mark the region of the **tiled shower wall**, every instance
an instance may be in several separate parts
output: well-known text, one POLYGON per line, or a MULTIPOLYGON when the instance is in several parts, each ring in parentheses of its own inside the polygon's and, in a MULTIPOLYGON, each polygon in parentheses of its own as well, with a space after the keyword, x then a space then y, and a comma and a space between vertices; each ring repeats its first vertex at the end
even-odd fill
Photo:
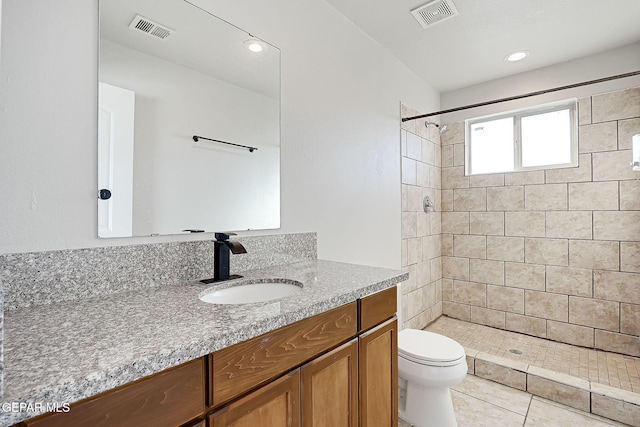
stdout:
POLYGON ((464 123, 451 124, 442 137, 442 227, 443 313, 456 318, 572 344, 640 356, 640 173, 630 170, 632 134, 640 133, 640 87, 579 99, 579 167, 526 172, 465 176, 464 123))
MULTIPOLYGON (((401 132, 402 150, 402 267, 410 272, 410 279, 403 284, 402 308, 405 327, 420 329, 439 317, 442 313, 442 272, 441 217, 440 207, 441 195, 441 154, 440 135, 436 126, 425 127, 425 120, 416 120, 403 123, 401 132), (435 210, 427 213, 423 209, 423 199, 428 195, 435 204, 435 210)), ((402 106, 402 117, 417 115, 418 111, 402 106)))

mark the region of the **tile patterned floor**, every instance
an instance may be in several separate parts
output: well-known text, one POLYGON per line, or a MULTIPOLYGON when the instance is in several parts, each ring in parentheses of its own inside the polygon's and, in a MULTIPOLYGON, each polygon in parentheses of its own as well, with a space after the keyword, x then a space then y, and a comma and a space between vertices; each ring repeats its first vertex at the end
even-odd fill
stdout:
POLYGON ((428 326, 426 330, 442 334, 455 340, 465 347, 510 359, 522 361, 528 364, 567 374, 584 379, 629 391, 640 393, 640 358, 602 351, 584 348, 493 328, 442 316, 432 324, 428 326), (511 353, 510 348, 522 352, 521 354, 511 353))
MULTIPOLYGON (((586 427, 608 427, 625 425, 607 419, 573 409, 491 381, 468 374, 463 382, 451 390, 454 408, 459 427, 586 427)), ((399 419, 399 427, 410 427, 409 423, 399 419)))

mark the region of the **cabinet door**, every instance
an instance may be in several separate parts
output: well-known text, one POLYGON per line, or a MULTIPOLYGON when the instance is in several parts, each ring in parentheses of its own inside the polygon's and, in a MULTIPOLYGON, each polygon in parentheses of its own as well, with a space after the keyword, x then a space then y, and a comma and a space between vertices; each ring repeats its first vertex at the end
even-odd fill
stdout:
POLYGON ((226 406, 209 416, 209 426, 216 427, 300 427, 300 370, 297 369, 248 395, 226 406))
POLYGON ((302 427, 358 427, 358 340, 355 339, 308 363, 301 368, 302 384, 302 427))
POLYGON ((360 377, 360 427, 396 427, 398 422, 397 399, 398 382, 397 369, 398 350, 397 345, 397 320, 394 318, 360 335, 359 339, 360 363, 359 367, 360 377))

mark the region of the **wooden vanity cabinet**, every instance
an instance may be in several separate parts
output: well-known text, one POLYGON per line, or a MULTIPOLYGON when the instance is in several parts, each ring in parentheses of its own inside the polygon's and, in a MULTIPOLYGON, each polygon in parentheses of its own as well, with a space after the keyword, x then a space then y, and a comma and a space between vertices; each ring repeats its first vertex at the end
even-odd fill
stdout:
POLYGON ((320 427, 331 426, 358 427, 358 339, 356 338, 324 355, 319 357, 308 363, 301 368, 301 406, 302 426, 307 427, 320 427))
POLYGON ((250 394, 231 403, 221 409, 208 416, 209 427, 254 427, 259 426, 300 427, 300 369, 296 370, 274 381, 250 394))
POLYGON ((27 427, 99 427, 182 426, 203 415, 205 407, 205 358, 200 358, 184 364, 100 394, 94 397, 71 405, 68 413, 50 413, 24 421, 19 425, 27 427))
POLYGON ((394 287, 215 352, 209 355, 71 405, 71 411, 67 413, 46 414, 23 422, 22 427, 125 427, 129 426, 186 427, 397 427, 397 348, 396 291, 394 287))

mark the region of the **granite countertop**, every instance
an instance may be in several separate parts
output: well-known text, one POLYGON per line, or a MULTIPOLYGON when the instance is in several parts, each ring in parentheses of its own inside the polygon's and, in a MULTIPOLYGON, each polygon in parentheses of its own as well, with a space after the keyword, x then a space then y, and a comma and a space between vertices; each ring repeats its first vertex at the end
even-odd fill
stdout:
POLYGON ((37 415, 41 411, 5 412, 6 403, 71 403, 180 364, 297 321, 353 301, 374 292, 387 288, 407 279, 408 272, 319 260, 313 260, 241 273, 245 279, 285 279, 299 281, 303 286, 302 291, 284 299, 253 304, 218 305, 201 302, 198 296, 213 286, 194 282, 15 310, 5 313, 4 336, 4 393, 0 410, 0 426, 6 426, 37 415))

